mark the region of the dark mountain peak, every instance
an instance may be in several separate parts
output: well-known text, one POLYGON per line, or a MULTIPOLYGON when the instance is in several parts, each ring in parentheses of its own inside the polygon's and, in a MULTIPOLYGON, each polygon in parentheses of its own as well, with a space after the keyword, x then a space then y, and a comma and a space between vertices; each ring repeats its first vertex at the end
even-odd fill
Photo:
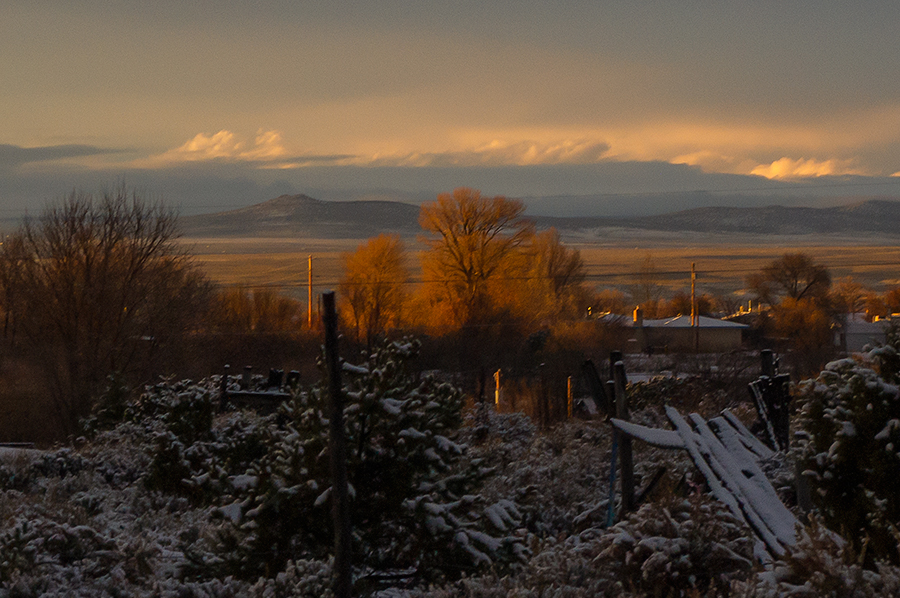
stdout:
POLYGON ((418 232, 418 206, 398 202, 382 201, 323 201, 304 194, 284 195, 250 206, 227 212, 182 218, 182 227, 187 235, 232 235, 303 236, 321 238, 357 238, 373 236, 383 232, 412 235, 418 232))
POLYGON ((324 203, 320 200, 311 197, 304 194, 290 195, 285 194, 275 198, 234 211, 244 213, 250 212, 260 214, 302 211, 317 207, 324 203))

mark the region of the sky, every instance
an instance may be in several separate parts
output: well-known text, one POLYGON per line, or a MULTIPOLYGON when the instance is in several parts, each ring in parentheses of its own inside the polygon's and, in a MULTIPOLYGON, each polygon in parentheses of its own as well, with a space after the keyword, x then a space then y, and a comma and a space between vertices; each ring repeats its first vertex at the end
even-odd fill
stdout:
POLYGON ((0 215, 31 213, 74 188, 91 191, 124 182, 192 211, 212 211, 261 201, 283 193, 307 193, 323 199, 386 198, 420 201, 457 186, 474 186, 487 193, 526 197, 577 195, 613 199, 596 205, 637 203, 644 194, 688 193, 796 195, 812 200, 826 196, 900 196, 900 3, 889 1, 591 1, 381 0, 374 2, 279 0, 79 0, 4 0, 0 14, 0 215))

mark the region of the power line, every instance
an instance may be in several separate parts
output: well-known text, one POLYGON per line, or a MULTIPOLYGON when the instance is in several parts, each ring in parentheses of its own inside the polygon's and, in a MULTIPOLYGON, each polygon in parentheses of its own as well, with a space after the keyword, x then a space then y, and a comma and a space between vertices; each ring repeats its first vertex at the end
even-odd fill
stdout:
MULTIPOLYGON (((353 286, 378 285, 452 284, 465 281, 458 278, 429 278, 411 277, 400 280, 360 281, 343 281, 330 278, 313 280, 313 287, 335 287, 339 285, 353 286)), ((585 274, 584 280, 629 279, 652 278, 657 281, 683 276, 687 279, 690 274, 690 269, 678 270, 655 270, 651 272, 641 271, 597 272, 585 274)), ((297 289, 308 287, 308 282, 292 282, 274 281, 254 283, 230 283, 217 281, 212 284, 219 288, 241 288, 251 290, 282 289, 297 289)), ((759 272, 760 268, 747 267, 743 268, 724 268, 697 270, 697 276, 721 274, 743 275, 759 272)), ((490 278, 490 282, 545 280, 549 277, 534 275, 527 276, 499 276, 490 278)), ((898 262, 853 262, 855 267, 898 267, 898 262)))

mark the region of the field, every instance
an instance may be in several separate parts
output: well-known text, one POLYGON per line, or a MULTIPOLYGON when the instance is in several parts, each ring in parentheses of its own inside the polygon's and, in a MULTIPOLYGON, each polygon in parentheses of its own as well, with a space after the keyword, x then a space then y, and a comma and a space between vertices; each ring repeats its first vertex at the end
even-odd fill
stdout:
MULTIPOLYGON (((657 282, 670 291, 689 290, 691 262, 696 263, 698 292, 741 296, 745 277, 786 252, 805 251, 830 269, 834 280, 849 276, 873 291, 882 292, 900 284, 900 247, 895 239, 864 239, 827 236, 790 237, 751 235, 693 235, 612 229, 589 235, 563 235, 564 243, 580 250, 587 267, 588 281, 599 289, 615 287, 627 293, 636 282, 649 255, 657 282)), ((299 299, 306 299, 308 256, 313 255, 313 293, 335 288, 340 277, 340 254, 354 250, 365 239, 215 238, 184 238, 185 245, 195 256, 197 262, 213 280, 224 285, 271 286, 299 299)), ((423 248, 415 239, 407 239, 407 247, 413 252, 423 248)), ((418 260, 412 259, 413 279, 419 279, 418 260)))

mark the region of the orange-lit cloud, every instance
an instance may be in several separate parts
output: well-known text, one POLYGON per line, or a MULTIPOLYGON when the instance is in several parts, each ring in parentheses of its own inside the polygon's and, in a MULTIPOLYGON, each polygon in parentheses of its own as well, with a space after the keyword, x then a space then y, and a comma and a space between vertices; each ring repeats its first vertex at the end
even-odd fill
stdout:
POLYGON ((266 161, 283 157, 286 153, 283 145, 281 132, 275 131, 259 131, 251 144, 238 138, 232 131, 222 130, 210 136, 200 133, 180 147, 168 151, 158 157, 159 162, 191 162, 217 160, 236 161, 266 161))
POLYGON ((772 179, 789 179, 804 178, 833 175, 860 175, 865 173, 854 166, 851 160, 833 160, 818 161, 814 159, 793 159, 784 157, 767 165, 760 165, 751 170, 751 174, 763 176, 772 179))
POLYGON ((176 165, 180 163, 215 162, 249 163, 264 169, 287 169, 314 163, 344 163, 354 157, 346 155, 330 155, 326 156, 310 155, 300 155, 289 152, 285 147, 282 133, 274 130, 259 130, 252 142, 242 139, 232 132, 224 129, 212 135, 200 133, 182 145, 158 155, 134 163, 135 166, 154 168, 176 165))

